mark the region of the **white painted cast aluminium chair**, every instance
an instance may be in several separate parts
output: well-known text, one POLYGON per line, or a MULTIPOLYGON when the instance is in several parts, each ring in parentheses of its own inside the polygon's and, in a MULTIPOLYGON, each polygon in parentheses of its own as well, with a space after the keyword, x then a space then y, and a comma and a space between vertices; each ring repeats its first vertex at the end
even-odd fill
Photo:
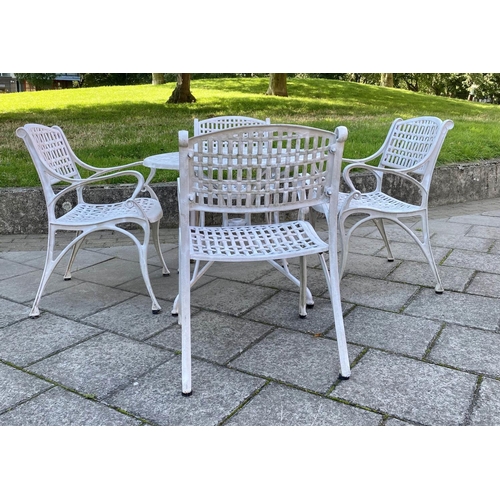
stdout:
POLYGON ((336 210, 342 153, 347 134, 346 127, 339 127, 333 132, 296 125, 258 125, 220 131, 189 138, 186 130, 179 133, 180 168, 179 191, 180 232, 179 249, 179 322, 182 327, 182 393, 189 396, 192 390, 191 371, 191 285, 190 260, 205 262, 207 268, 214 262, 246 262, 269 261, 299 257, 300 266, 299 315, 306 318, 307 255, 318 254, 326 277, 333 310, 340 363, 340 377, 350 377, 350 370, 341 305, 337 259, 330 259, 330 271, 323 255, 326 251, 336 256, 337 226, 335 218, 329 226, 329 243, 322 241, 310 223, 301 219, 272 224, 229 226, 202 226, 190 224, 192 212, 209 212, 234 214, 280 212, 307 209, 320 200, 336 210), (225 141, 230 145, 222 153, 214 146, 225 141), (272 178, 264 174, 271 168, 276 171, 272 178), (251 136, 254 148, 245 147, 251 136), (268 148, 269 140, 273 140, 273 148, 268 148))
POLYGON ((120 232, 130 237, 138 248, 140 267, 145 284, 152 301, 152 313, 159 313, 161 308, 156 299, 150 283, 147 267, 147 247, 149 242, 151 226, 155 247, 163 267, 163 275, 170 274, 160 249, 159 236, 159 223, 163 213, 157 197, 153 190, 145 184, 142 174, 129 168, 142 165, 142 162, 107 168, 92 167, 78 158, 72 150, 61 128, 57 126, 49 127, 37 124, 28 124, 17 129, 16 133, 24 142, 36 167, 42 186, 47 208, 48 220, 48 242, 46 260, 40 284, 30 314, 32 318, 40 315, 38 306, 48 279, 57 265, 67 252, 72 248, 72 253, 64 277, 65 281, 71 279, 71 268, 78 252, 88 234, 100 230, 112 230, 120 232), (105 204, 91 204, 84 201, 84 188, 88 185, 121 176, 134 176, 138 181, 131 198, 122 202, 105 204), (56 203, 65 195, 76 190, 76 205, 65 214, 57 217, 56 212, 56 203), (55 239, 57 231, 76 231, 75 237, 58 255, 54 256, 55 239), (123 223, 135 224, 141 227, 144 233, 144 238, 141 243, 135 235, 118 225, 123 223), (78 167, 95 172, 86 179, 81 177, 78 167), (142 190, 147 190, 151 197, 137 197, 142 190), (54 185, 58 185, 60 189, 54 189, 54 185))
MULTIPOLYGON (((361 224, 373 220, 381 235, 387 250, 387 257, 390 262, 394 259, 383 223, 384 219, 394 222, 407 231, 425 255, 436 280, 435 291, 440 294, 444 291, 431 248, 428 218, 428 201, 431 182, 436 162, 447 133, 454 125, 451 120, 443 121, 433 116, 423 116, 405 120, 398 118, 392 124, 384 142, 380 149, 369 157, 361 159, 343 159, 350 164, 343 170, 343 177, 351 193, 340 193, 338 209, 338 225, 340 233, 341 253, 340 278, 346 269, 350 236, 361 224), (384 191, 383 178, 387 175, 394 175, 416 187, 420 196, 420 203, 401 200, 384 191), (356 189, 350 177, 351 172, 358 169, 370 172, 376 177, 376 187, 372 192, 362 193, 356 189), (422 226, 422 240, 402 219, 416 216, 420 217, 422 226), (364 218, 354 223, 350 228, 346 228, 346 221, 350 216, 364 214, 364 218), (370 166, 367 162, 380 158, 377 166, 370 166)), ((314 209, 329 215, 329 206, 321 204, 314 209)))
MULTIPOLYGON (((194 118, 194 136, 201 135, 217 131, 244 126, 270 124, 270 117, 263 120, 251 117, 230 115, 232 116, 219 116, 201 120, 194 118)), ((291 273, 287 261, 282 259, 278 262, 270 261, 270 264, 296 285, 300 287, 300 281, 291 273)), ((239 217, 229 219, 227 212, 222 213, 222 225, 239 225, 244 221, 245 225, 251 225, 251 213, 246 213, 239 217)), ((191 223, 195 226, 196 218, 199 225, 205 225, 204 212, 193 212, 191 217, 197 217, 192 219, 191 223)), ((311 309, 314 305, 314 300, 310 289, 306 287, 306 305, 311 309)), ((193 273, 192 284, 196 283, 203 274, 199 274, 200 268, 200 262, 197 262, 193 273)), ((279 213, 265 213, 267 222, 279 222, 279 213)), ((178 303, 179 297, 176 297, 172 310, 173 315, 178 315, 178 303)), ((204 271, 208 270, 204 267, 204 271)))

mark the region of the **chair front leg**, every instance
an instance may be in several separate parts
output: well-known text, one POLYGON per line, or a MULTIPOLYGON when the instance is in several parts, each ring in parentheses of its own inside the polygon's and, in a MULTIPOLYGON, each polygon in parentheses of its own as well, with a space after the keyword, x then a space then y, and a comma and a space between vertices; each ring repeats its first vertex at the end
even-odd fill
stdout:
POLYGON ((307 256, 303 256, 299 258, 300 266, 300 277, 299 300, 299 314, 301 318, 305 318, 307 316, 306 303, 307 281, 307 256))
POLYGON ((159 226, 160 222, 158 221, 151 224, 153 242, 158 256, 163 267, 162 272, 163 275, 166 276, 170 275, 170 272, 167 266, 162 253, 161 250, 159 232, 159 226))
MULTIPOLYGON (((69 262, 64 275, 64 280, 69 281, 67 280, 71 280, 71 269, 76 258, 76 256, 84 241, 85 237, 84 237, 77 241, 73 246, 72 254, 71 254, 69 262)), ((76 237, 77 237, 82 234, 82 231, 76 231, 76 237)))
POLYGON ((383 240, 387 250, 387 259, 389 262, 393 262, 394 258, 390 246, 385 230, 383 219, 379 218, 378 220, 376 217, 373 221, 379 231, 380 234, 383 240))

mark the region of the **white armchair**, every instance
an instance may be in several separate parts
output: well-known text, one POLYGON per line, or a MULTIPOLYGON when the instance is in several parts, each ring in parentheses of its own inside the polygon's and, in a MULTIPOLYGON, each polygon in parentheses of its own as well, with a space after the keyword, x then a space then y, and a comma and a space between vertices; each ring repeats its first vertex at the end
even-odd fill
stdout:
MULTIPOLYGON (((346 269, 350 236, 360 225, 373 220, 381 235, 387 250, 388 261, 394 260, 383 222, 384 219, 394 222, 407 231, 426 257, 436 280, 435 291, 440 294, 444 291, 431 248, 428 218, 428 203, 430 186, 436 162, 447 133, 454 125, 451 120, 443 121, 433 116, 424 116, 403 120, 399 117, 392 124, 384 142, 380 149, 369 157, 361 159, 343 159, 349 164, 343 171, 343 178, 351 193, 340 193, 337 210, 341 249, 340 278, 346 269), (416 188, 419 200, 406 200, 384 191, 384 176, 395 175, 406 183, 416 188), (362 193, 356 189, 351 178, 351 173, 358 170, 367 171, 375 176, 376 185, 372 192, 362 193), (421 218, 422 239, 402 220, 417 216, 421 218), (355 222, 351 227, 347 228, 346 221, 351 215, 365 215, 362 219, 355 222), (367 163, 379 158, 378 166, 372 166, 367 163)), ((325 214, 331 220, 329 208, 325 203, 316 205, 314 209, 325 214)))
POLYGON ((152 230, 154 244, 163 267, 163 275, 170 274, 160 249, 159 234, 159 223, 163 213, 156 194, 145 182, 141 173, 129 168, 142 165, 142 162, 107 168, 98 168, 87 164, 78 158, 72 150, 62 130, 58 126, 49 127, 37 124, 28 124, 17 129, 16 134, 24 141, 38 173, 41 182, 46 203, 48 220, 48 241, 46 259, 41 281, 30 314, 31 318, 40 316, 39 303, 48 279, 56 266, 71 248, 72 252, 64 277, 65 281, 71 279, 71 268, 86 236, 95 231, 104 230, 112 230, 120 232, 131 238, 138 248, 140 267, 145 284, 152 301, 152 313, 159 313, 161 308, 156 299, 150 283, 147 266, 147 249, 150 237, 150 226, 152 230), (133 193, 129 199, 116 203, 96 204, 86 203, 84 199, 84 188, 92 184, 121 176, 132 176, 138 179, 133 193), (56 213, 56 204, 64 195, 76 191, 76 204, 66 213, 58 217, 56 213), (57 231, 76 231, 75 237, 54 257, 55 240, 57 231), (142 228, 144 236, 142 242, 130 231, 121 226, 126 223, 137 225, 142 228), (85 179, 81 177, 78 167, 94 173, 85 179), (149 197, 138 197, 142 191, 149 191, 149 197), (54 190, 55 184, 61 188, 54 190))

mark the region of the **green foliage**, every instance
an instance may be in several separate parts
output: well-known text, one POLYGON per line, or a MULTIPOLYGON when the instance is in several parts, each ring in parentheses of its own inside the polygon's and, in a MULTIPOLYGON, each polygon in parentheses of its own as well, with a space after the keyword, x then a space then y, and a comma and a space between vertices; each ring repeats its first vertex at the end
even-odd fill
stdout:
POLYGON ((55 73, 16 73, 16 78, 19 80, 26 80, 30 85, 35 86, 37 90, 41 90, 48 89, 52 87, 53 80, 55 79, 56 75, 55 73))
POLYGON ((151 73, 142 73, 138 74, 126 73, 82 73, 82 87, 118 86, 127 85, 134 85, 150 83, 152 78, 151 73))
MULTIPOLYGON (((332 130, 339 125, 345 125, 350 133, 345 148, 345 157, 356 158, 366 156, 378 149, 395 117, 405 118, 422 115, 433 115, 454 120, 455 128, 448 133, 438 164, 475 161, 500 157, 500 107, 481 103, 331 79, 289 78, 287 84, 289 95, 287 99, 265 95, 269 82, 268 76, 261 77, 194 80, 190 86, 198 101, 194 104, 170 105, 165 103, 175 87, 175 82, 158 85, 136 85, 0 94, 0 187, 38 186, 39 181, 25 146, 15 135, 16 128, 27 123, 57 124, 64 130, 76 154, 88 163, 103 167, 133 162, 154 154, 178 150, 178 130, 193 132, 193 117, 204 118, 219 115, 241 115, 270 118, 273 123, 296 123, 332 130)), ((177 172, 157 172, 156 182, 173 181, 177 176, 177 172)))

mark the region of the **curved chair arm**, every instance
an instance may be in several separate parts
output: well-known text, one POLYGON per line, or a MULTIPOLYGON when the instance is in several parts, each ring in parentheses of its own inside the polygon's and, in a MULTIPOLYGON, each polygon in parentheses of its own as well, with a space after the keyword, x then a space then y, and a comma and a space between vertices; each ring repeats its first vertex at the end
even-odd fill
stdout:
POLYGON ((88 185, 95 183, 104 179, 109 179, 129 175, 136 177, 138 182, 131 197, 126 201, 133 200, 136 198, 143 188, 145 183, 145 179, 141 173, 133 170, 128 171, 116 172, 98 177, 91 177, 84 179, 79 179, 77 180, 58 175, 57 177, 71 184, 57 193, 48 205, 53 205, 56 201, 69 192, 88 185))
POLYGON ((363 164, 373 160, 380 156, 383 152, 383 147, 380 148, 380 149, 371 155, 367 157, 359 159, 355 159, 343 158, 342 161, 350 164, 355 163, 361 163, 363 164))
POLYGON ((422 192, 422 196, 427 196, 428 194, 427 189, 416 179, 407 174, 410 173, 421 165, 421 163, 416 167, 405 169, 392 169, 372 166, 359 163, 361 164, 354 164, 350 165, 343 170, 342 174, 345 182, 351 191, 355 191, 360 192, 355 188, 350 176, 350 171, 355 168, 358 168, 370 171, 374 175, 380 172, 380 173, 394 175, 408 181, 413 184, 422 192))
POLYGON ((84 168, 91 171, 97 172, 90 177, 95 177, 112 172, 132 167, 141 166, 143 165, 142 161, 139 161, 123 165, 111 167, 95 167, 88 164, 84 162, 78 158, 75 158, 75 163, 84 168))

